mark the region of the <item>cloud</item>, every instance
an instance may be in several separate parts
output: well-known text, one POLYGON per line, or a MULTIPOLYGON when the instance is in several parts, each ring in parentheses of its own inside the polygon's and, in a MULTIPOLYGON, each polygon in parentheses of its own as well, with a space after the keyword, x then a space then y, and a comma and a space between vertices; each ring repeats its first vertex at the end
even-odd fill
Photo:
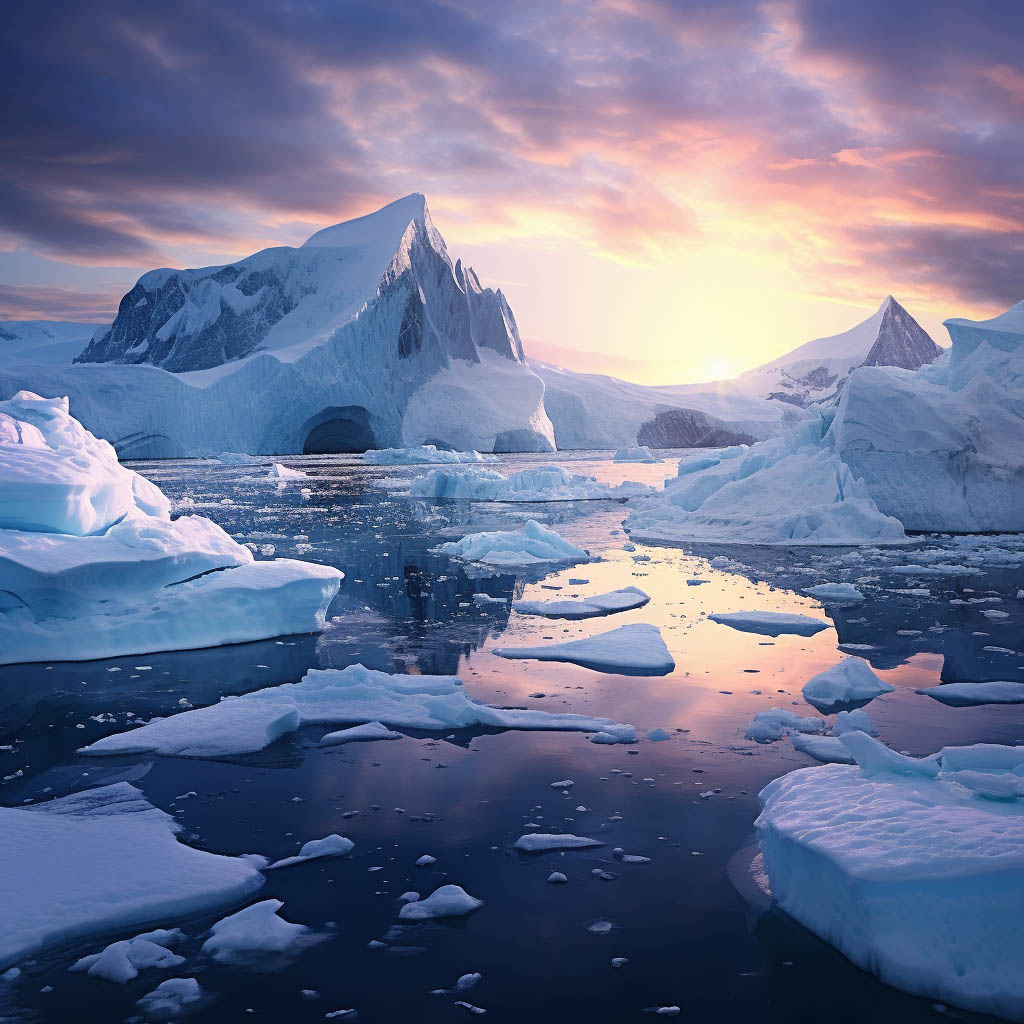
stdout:
POLYGON ((129 283, 108 285, 99 290, 90 290, 31 285, 0 285, 0 322, 5 320, 44 319, 93 323, 109 323, 114 319, 121 296, 131 287, 129 283))

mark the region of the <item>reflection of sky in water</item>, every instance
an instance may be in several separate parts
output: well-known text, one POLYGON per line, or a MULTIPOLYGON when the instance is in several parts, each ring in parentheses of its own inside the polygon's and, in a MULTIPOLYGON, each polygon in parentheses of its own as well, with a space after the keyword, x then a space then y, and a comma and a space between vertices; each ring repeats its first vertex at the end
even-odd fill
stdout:
MULTIPOLYGON (((428 992, 469 971, 483 971, 484 981, 465 998, 487 1008, 489 1020, 627 1021, 649 1005, 678 1004, 695 1020, 838 1021, 939 1019, 929 1004, 886 989, 777 912, 755 916, 727 878, 728 860, 751 841, 759 788, 778 775, 811 762, 785 742, 759 747, 741 735, 756 711, 778 705, 815 715, 799 696, 806 678, 838 661, 838 642, 873 645, 863 652, 897 689, 868 707, 888 744, 920 755, 946 744, 1024 739, 1024 712, 1013 707, 948 708, 913 692, 941 678, 1023 678, 1019 657, 983 648, 1022 649, 1019 604, 1005 602, 1012 618, 998 626, 948 600, 965 581, 927 580, 928 599, 892 594, 892 588, 920 585, 873 566, 860 574, 878 581, 867 604, 835 612, 837 625, 810 638, 748 634, 706 620, 708 612, 767 609, 826 617, 798 588, 838 577, 810 552, 729 552, 747 567, 743 574, 709 568, 707 559, 656 546, 623 551, 622 504, 604 502, 522 506, 419 503, 364 484, 422 470, 397 467, 361 469, 351 457, 288 459, 312 472, 308 497, 294 484, 279 490, 250 468, 161 462, 143 467, 174 499, 186 496, 242 540, 340 566, 347 574, 324 636, 86 663, 0 668, 0 742, 16 748, 0 754, 0 797, 6 805, 127 777, 183 822, 186 841, 214 851, 286 856, 305 840, 340 831, 357 842, 353 857, 271 873, 262 896, 285 900, 284 915, 332 934, 274 976, 215 966, 196 957, 200 932, 214 917, 189 922, 185 969, 219 998, 192 1020, 315 1021, 334 1009, 356 1005, 366 1021, 447 1021, 464 1012, 428 992), (360 662, 382 669, 459 673, 473 696, 488 702, 601 715, 673 733, 670 742, 605 747, 576 734, 465 732, 319 750, 314 728, 234 763, 152 758, 83 759, 74 750, 128 722, 300 677, 309 666, 360 662), (505 576, 472 580, 459 565, 429 553, 440 540, 474 529, 510 528, 534 516, 598 555, 600 560, 523 582, 505 576), (638 621, 657 623, 678 665, 674 674, 657 678, 601 674, 570 665, 498 659, 491 647, 567 640, 638 621), (472 593, 545 599, 602 592, 633 584, 651 594, 649 606, 607 618, 566 623, 473 604, 472 593), (395 896, 411 888, 426 893, 445 881, 457 881, 486 904, 465 922, 417 926, 391 940, 415 954, 366 950, 396 924, 395 896), (601 850, 526 857, 510 850, 518 834, 550 828, 606 839, 601 850), (615 845, 653 858, 648 865, 622 865, 609 855, 615 845), (597 917, 615 922, 609 936, 590 935, 583 926, 597 917), (566 887, 544 883, 554 868, 571 877, 566 887), (439 858, 430 870, 412 867, 425 851, 439 858), (567 796, 550 788, 559 778, 576 780, 567 796), (597 867, 619 876, 604 882, 590 874, 597 867), (623 970, 609 967, 613 955, 631 959, 623 970)), ((65 972, 72 959, 103 944, 93 941, 42 958, 7 995, 26 1020, 107 1022, 132 1016, 134 999, 168 975, 149 971, 125 988, 65 972)), ((612 464, 571 452, 557 461, 610 482, 634 479, 657 483, 675 467, 612 464)), ((1013 596, 1015 572, 1003 569, 965 585, 1013 596)), ((552 459, 526 456, 502 460, 513 468, 552 459)))

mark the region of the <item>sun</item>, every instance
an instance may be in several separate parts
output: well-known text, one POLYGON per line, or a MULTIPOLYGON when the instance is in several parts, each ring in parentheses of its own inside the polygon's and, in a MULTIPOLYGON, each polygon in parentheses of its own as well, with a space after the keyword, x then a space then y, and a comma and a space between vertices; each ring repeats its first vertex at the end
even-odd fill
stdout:
POLYGON ((714 360, 706 364, 702 379, 707 380, 718 380, 729 379, 737 375, 735 367, 731 362, 719 359, 720 360, 714 360))

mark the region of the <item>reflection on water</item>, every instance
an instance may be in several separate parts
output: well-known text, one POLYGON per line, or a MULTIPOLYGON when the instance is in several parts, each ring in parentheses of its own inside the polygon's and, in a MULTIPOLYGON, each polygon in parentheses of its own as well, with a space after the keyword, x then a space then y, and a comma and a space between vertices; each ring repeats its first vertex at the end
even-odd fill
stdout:
MULTIPOLYGON (((192 1020, 314 1021, 339 1008, 356 1007, 365 1021, 446 1021, 463 1012, 432 991, 473 970, 485 978, 467 997, 497 1021, 639 1020, 644 1007, 675 1003, 690 1020, 839 1021, 922 1021, 940 1018, 930 1004, 886 989, 777 911, 757 912, 728 881, 729 858, 750 842, 759 789, 773 777, 811 762, 784 741, 761 747, 742 738, 755 712, 777 705, 815 714, 799 697, 804 681, 839 659, 838 644, 850 644, 898 689, 869 705, 885 742, 919 755, 947 744, 1024 739, 1024 713, 1013 707, 949 708, 913 692, 946 679, 1024 679, 1017 570, 986 567, 984 577, 910 579, 890 571, 885 560, 843 563, 835 552, 730 550, 696 552, 626 544, 621 503, 593 502, 530 506, 416 502, 374 484, 418 469, 366 467, 343 455, 285 460, 308 470, 313 479, 278 489, 258 469, 180 462, 140 465, 171 497, 211 517, 258 552, 330 562, 347 573, 322 637, 293 637, 214 650, 0 669, 0 745, 0 800, 11 805, 124 777, 181 820, 186 841, 210 850, 284 857, 306 840, 338 832, 357 842, 352 856, 271 873, 262 896, 284 900, 284 915, 331 935, 273 976, 213 964, 199 956, 200 934, 218 914, 187 922, 186 973, 217 997, 192 1020), (130 757, 85 760, 75 750, 132 722, 301 677, 307 668, 358 663, 386 670, 460 674, 473 697, 493 703, 600 715, 671 733, 669 742, 605 747, 576 734, 468 731, 320 749, 320 729, 301 730, 256 755, 224 762, 130 757), (430 551, 441 541, 477 529, 514 528, 530 516, 552 526, 599 560, 530 579, 470 577, 462 566, 430 551), (653 678, 600 673, 566 664, 500 660, 492 647, 569 640, 640 620, 658 625, 678 665, 671 675, 653 678), (599 593, 632 584, 650 593, 650 605, 607 618, 571 622, 522 616, 505 605, 476 606, 471 596, 548 598, 599 593), (485 901, 471 918, 395 931, 399 893, 429 890, 449 880, 485 901), (802 612, 835 624, 812 637, 748 635, 707 620, 708 612, 750 609, 802 612), (510 849, 518 834, 549 829, 594 836, 607 844, 597 850, 525 856, 510 849), (859 581, 869 598, 859 606, 824 609, 799 589, 834 580, 859 581), (1010 618, 994 624, 966 597, 997 597, 1010 618), (609 854, 617 846, 652 858, 648 864, 624 864, 609 854), (615 924, 607 935, 592 935, 583 926, 598 917, 615 924), (545 883, 554 868, 570 876, 568 886, 545 883), (391 949, 368 950, 367 942, 391 934, 391 949), (413 866, 423 852, 438 858, 430 869, 413 866), (568 794, 550 788, 561 778, 576 781, 568 794)), ((94 940, 39 958, 0 998, 0 1013, 47 1021, 108 1022, 135 1015, 134 1001, 167 975, 148 971, 124 988, 65 971, 71 960, 102 945, 94 940)), ((660 482, 676 466, 617 465, 584 453, 569 453, 558 462, 608 481, 660 482)), ((552 459, 518 455, 502 460, 511 469, 552 459)))

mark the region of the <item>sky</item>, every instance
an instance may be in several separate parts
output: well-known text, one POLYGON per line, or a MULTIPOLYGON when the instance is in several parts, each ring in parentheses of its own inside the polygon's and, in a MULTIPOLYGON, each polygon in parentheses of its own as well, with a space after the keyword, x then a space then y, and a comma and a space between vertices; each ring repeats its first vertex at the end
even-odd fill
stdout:
POLYGON ((529 356, 647 383, 676 383, 728 376, 774 358, 810 338, 845 331, 893 293, 940 343, 949 343, 940 321, 949 316, 990 317, 1024 298, 1024 6, 1020 0, 514 0, 374 0, 232 0, 13 2, 0 41, 0 318, 110 321, 124 292, 146 269, 227 263, 269 245, 296 245, 322 226, 360 215, 413 191, 423 192, 451 253, 475 266, 483 282, 506 291, 529 356))

